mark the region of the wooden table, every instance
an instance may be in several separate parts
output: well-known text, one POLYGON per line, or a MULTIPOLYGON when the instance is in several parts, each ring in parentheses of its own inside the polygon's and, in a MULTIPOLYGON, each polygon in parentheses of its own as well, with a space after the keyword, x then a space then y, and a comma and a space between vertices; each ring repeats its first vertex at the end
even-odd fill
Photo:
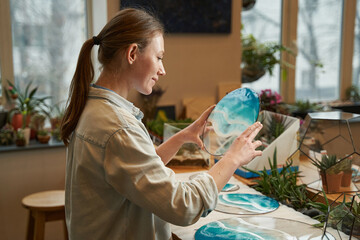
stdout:
MULTIPOLYGON (((183 227, 181 226, 171 225, 171 230, 173 234, 173 238, 177 240, 194 240, 194 235, 197 229, 206 224, 210 222, 222 219, 234 217, 238 217, 241 215, 225 213, 218 211, 212 211, 208 216, 204 218, 200 218, 197 222, 192 225, 183 227)), ((272 212, 260 215, 266 217, 272 217, 285 219, 289 219, 307 224, 314 224, 319 222, 291 208, 284 205, 280 204, 280 207, 276 210, 272 212)), ((202 171, 206 171, 206 168, 186 167, 178 167, 173 168, 176 174, 176 178, 180 181, 189 181, 190 176, 196 172, 202 171)), ((228 182, 233 183, 240 185, 240 189, 235 192, 244 193, 261 194, 245 184, 239 179, 234 176, 228 182)), ((337 233, 332 229, 327 229, 334 237, 337 233)), ((342 233, 340 234, 344 237, 342 233)), ((342 239, 347 239, 346 237, 342 239)))
MULTIPOLYGON (((301 177, 299 180, 299 184, 306 183, 304 184, 312 183, 319 180, 320 178, 317 168, 311 163, 309 159, 304 156, 300 157, 299 169, 301 177)), ((209 169, 209 167, 195 166, 171 166, 170 168, 174 170, 175 173, 183 173, 200 171, 209 169)), ((308 188, 308 197, 312 198, 316 195, 318 195, 316 201, 325 203, 325 199, 322 193, 321 194, 321 189, 308 188)), ((238 180, 248 186, 254 186, 256 183, 253 181, 257 178, 244 178, 235 174, 234 173, 234 177, 238 180)), ((346 201, 350 201, 352 196, 354 195, 357 189, 352 183, 351 188, 343 188, 340 190, 348 192, 346 195, 346 201)), ((330 202, 337 200, 338 202, 342 202, 343 198, 339 196, 343 193, 327 193, 326 196, 330 202)))

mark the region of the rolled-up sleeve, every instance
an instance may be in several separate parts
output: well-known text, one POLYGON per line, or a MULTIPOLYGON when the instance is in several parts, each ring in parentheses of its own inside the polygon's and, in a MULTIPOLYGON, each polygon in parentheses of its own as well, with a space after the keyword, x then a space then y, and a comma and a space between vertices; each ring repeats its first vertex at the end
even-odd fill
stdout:
POLYGON ((137 205, 153 213, 164 220, 170 223, 183 226, 192 224, 198 220, 201 216, 205 216, 215 208, 217 202, 218 194, 216 185, 212 177, 206 173, 201 174, 194 179, 188 182, 180 182, 175 179, 175 175, 173 171, 165 166, 157 154, 153 145, 150 139, 141 127, 129 127, 118 131, 111 137, 106 145, 104 155, 104 161, 105 177, 107 182, 122 195, 137 205))

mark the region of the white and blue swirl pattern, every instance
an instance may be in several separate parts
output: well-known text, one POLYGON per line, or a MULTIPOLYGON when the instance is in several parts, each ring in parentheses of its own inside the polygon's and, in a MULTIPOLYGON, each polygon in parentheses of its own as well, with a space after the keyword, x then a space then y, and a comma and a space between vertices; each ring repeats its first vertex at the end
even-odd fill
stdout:
POLYGON ((215 132, 218 136, 226 138, 234 135, 238 135, 242 133, 246 128, 254 123, 257 119, 259 113, 259 109, 260 105, 258 95, 252 90, 248 88, 240 88, 231 92, 224 97, 216 106, 210 115, 208 121, 212 122, 215 132))
POLYGON ((279 207, 279 203, 275 200, 269 197, 262 195, 255 194, 233 193, 228 193, 230 194, 225 194, 219 195, 219 201, 221 204, 229 206, 243 209, 250 212, 257 213, 265 213, 270 212, 275 210, 279 207))
POLYGON ((312 225, 301 222, 290 220, 292 219, 284 219, 271 217, 255 216, 253 217, 235 217, 211 222, 198 229, 195 234, 195 240, 231 240, 235 239, 258 240, 266 239, 267 240, 298 240, 296 239, 305 240, 319 240, 324 239, 331 240, 335 240, 335 237, 328 232, 324 237, 322 229, 313 227, 312 225))
POLYGON ((240 188, 239 185, 230 183, 227 183, 223 188, 221 191, 222 192, 229 192, 238 190, 240 188))
POLYGON ((245 221, 240 218, 231 218, 212 222, 201 227, 195 234, 195 240, 216 240, 235 239, 258 240, 277 240, 281 239, 288 240, 293 240, 297 238, 285 232, 279 230, 261 227, 254 224, 249 223, 245 221))
POLYGON ((211 131, 207 131, 206 135, 202 137, 204 140, 208 136, 210 136, 210 141, 204 143, 205 148, 210 154, 217 155, 223 155, 227 150, 235 139, 245 130, 257 120, 259 113, 260 105, 259 98, 255 91, 248 88, 240 88, 231 92, 221 99, 208 117, 207 122, 207 126, 211 126, 211 131))

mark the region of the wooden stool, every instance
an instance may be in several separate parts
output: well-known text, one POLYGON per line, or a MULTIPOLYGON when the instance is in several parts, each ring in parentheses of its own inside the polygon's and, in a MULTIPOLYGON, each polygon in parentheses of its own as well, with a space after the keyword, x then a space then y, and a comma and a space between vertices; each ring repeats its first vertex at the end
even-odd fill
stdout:
POLYGON ((64 221, 64 229, 65 239, 68 239, 68 236, 65 219, 65 209, 64 205, 65 201, 65 190, 56 190, 54 191, 47 191, 35 193, 27 196, 22 199, 22 204, 25 208, 29 209, 29 217, 27 229, 27 235, 26 239, 28 240, 32 239, 37 240, 44 240, 45 222, 49 221, 62 220, 64 221))

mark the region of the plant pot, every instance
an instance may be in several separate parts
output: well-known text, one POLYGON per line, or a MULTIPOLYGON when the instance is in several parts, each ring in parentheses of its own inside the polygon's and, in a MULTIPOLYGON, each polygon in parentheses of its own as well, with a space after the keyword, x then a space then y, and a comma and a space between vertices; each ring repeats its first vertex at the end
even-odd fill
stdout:
POLYGON ((330 174, 326 173, 326 177, 324 173, 320 173, 321 177, 323 188, 327 193, 335 192, 339 192, 342 180, 343 172, 341 171, 340 173, 336 174, 330 174))
POLYGON ((30 139, 35 139, 37 137, 37 133, 36 129, 32 129, 31 127, 30 134, 30 139))
POLYGON ((242 83, 250 83, 257 80, 263 76, 264 76, 266 72, 265 71, 264 69, 255 68, 249 67, 243 67, 242 70, 242 83))
MULTIPOLYGON (((22 128, 23 117, 21 113, 15 113, 12 118, 11 123, 12 127, 13 125, 14 130, 18 130, 16 129, 22 128)), ((26 121, 26 126, 29 126, 30 120, 30 115, 28 115, 26 121)))
POLYGON ((349 187, 351 183, 352 177, 352 172, 348 171, 350 172, 344 172, 343 177, 342 175, 341 187, 349 187))
POLYGON ((37 138, 39 142, 43 144, 47 144, 49 141, 51 137, 50 135, 42 136, 38 135, 37 138))
POLYGON ((25 128, 24 130, 25 144, 26 145, 28 145, 30 140, 31 129, 29 128, 25 128))

